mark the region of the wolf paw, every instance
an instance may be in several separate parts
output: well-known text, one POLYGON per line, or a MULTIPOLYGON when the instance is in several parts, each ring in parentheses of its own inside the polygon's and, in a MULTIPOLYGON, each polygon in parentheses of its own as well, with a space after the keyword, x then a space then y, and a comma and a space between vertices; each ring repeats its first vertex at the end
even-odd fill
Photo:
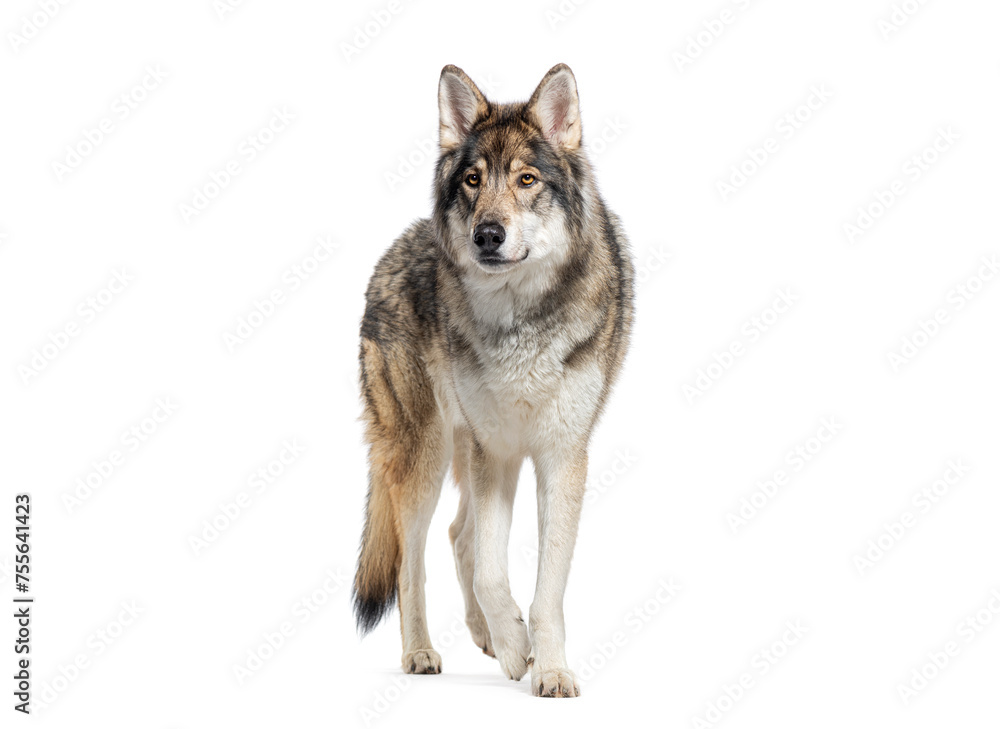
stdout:
POLYGON ((507 623, 505 632, 491 631, 494 652, 501 665, 503 672, 509 679, 520 680, 528 670, 528 658, 531 651, 531 646, 526 627, 522 618, 507 623))
POLYGON ((405 673, 414 674, 440 674, 442 663, 440 655, 435 651, 431 649, 423 649, 403 654, 402 661, 403 669, 405 673))
POLYGON ((580 697, 580 690, 578 682, 573 672, 567 669, 537 670, 533 668, 531 678, 533 695, 541 697, 580 697))

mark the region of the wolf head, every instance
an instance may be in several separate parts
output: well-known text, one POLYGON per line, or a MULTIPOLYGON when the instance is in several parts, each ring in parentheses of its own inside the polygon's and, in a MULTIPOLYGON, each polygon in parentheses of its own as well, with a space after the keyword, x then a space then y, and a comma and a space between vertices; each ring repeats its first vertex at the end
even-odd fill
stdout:
POLYGON ((527 103, 492 104, 461 69, 450 65, 443 69, 439 83, 440 153, 436 171, 435 221, 446 256, 466 274, 490 286, 512 277, 536 276, 568 262, 581 241, 588 195, 593 194, 589 165, 581 148, 582 137, 578 95, 574 74, 564 63, 549 70, 527 103))

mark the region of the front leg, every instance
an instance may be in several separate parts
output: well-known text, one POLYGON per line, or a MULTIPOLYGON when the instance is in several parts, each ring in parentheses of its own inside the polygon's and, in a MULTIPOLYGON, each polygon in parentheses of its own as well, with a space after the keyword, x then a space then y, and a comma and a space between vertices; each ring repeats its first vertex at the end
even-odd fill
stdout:
POLYGON ((527 672, 527 661, 531 647, 522 615, 511 594, 508 576, 508 546, 514 496, 522 459, 518 457, 503 458, 486 452, 479 443, 474 442, 472 452, 472 485, 475 537, 475 561, 473 583, 473 591, 486 619, 495 655, 508 679, 519 680, 527 672))
POLYGON ((535 459, 538 490, 539 547, 536 591, 529 613, 529 629, 534 659, 531 671, 532 690, 534 695, 548 697, 575 697, 580 695, 579 685, 565 658, 565 633, 563 602, 583 501, 587 468, 587 454, 585 445, 561 453, 544 453, 535 459))

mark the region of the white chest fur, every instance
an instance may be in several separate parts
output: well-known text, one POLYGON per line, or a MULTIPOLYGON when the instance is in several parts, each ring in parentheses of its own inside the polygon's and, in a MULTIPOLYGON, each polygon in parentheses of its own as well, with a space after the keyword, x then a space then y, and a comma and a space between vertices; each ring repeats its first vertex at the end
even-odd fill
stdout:
POLYGON ((478 336, 471 343, 476 360, 453 363, 453 382, 462 411, 484 444, 498 451, 524 454, 541 445, 576 442, 590 426, 603 384, 602 374, 596 365, 568 368, 562 363, 580 337, 569 325, 561 328, 541 327, 523 323, 514 329, 478 336))

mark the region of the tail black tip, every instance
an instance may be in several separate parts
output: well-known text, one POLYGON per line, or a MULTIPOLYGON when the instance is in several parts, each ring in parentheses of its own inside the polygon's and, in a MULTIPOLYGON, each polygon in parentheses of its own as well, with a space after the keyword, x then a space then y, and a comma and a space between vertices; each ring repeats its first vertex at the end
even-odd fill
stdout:
POLYGON ((363 637, 376 627, 380 622, 392 612, 397 598, 397 586, 393 585, 391 593, 383 598, 375 598, 363 596, 355 591, 353 595, 353 603, 358 633, 363 637))

